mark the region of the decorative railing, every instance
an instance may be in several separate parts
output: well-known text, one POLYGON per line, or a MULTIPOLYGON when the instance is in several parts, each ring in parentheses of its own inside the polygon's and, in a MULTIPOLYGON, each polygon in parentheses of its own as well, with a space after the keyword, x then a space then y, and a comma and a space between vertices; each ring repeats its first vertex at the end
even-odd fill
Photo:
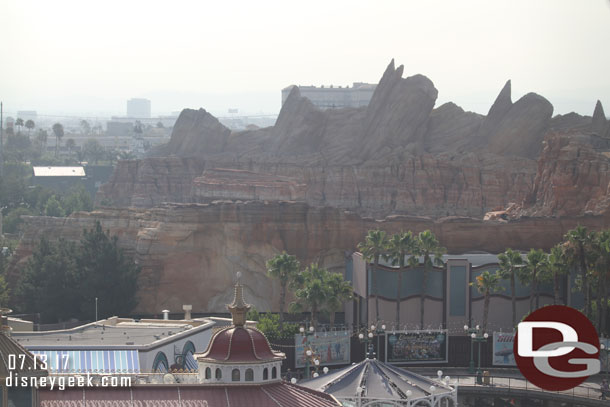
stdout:
POLYGON ((485 389, 511 390, 521 390, 568 396, 592 399, 599 399, 601 395, 600 385, 593 383, 584 383, 571 389, 563 391, 551 391, 543 389, 535 385, 528 380, 524 378, 505 376, 490 375, 489 377, 482 377, 482 383, 479 383, 475 375, 452 375, 450 385, 456 385, 459 387, 476 387, 482 390, 485 389))

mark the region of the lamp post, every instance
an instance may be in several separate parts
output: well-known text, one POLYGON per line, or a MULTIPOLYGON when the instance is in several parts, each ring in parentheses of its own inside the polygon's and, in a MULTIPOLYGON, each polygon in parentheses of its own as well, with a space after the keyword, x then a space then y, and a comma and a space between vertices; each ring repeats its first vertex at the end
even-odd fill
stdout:
POLYGON ((474 362, 474 358, 473 345, 476 341, 478 344, 478 368, 476 372, 477 376, 477 381, 482 384, 481 373, 481 343, 486 342, 489 336, 487 333, 483 333, 478 324, 475 328, 469 328, 468 325, 464 325, 464 330, 470 335, 471 339, 471 350, 470 354, 471 356, 469 366, 469 373, 473 374, 475 373, 474 362))
POLYGON ((361 342, 365 344, 365 357, 368 359, 371 354, 376 355, 376 352, 372 352, 372 344, 373 343, 369 344, 372 340, 375 335, 377 335, 377 353, 379 350, 379 335, 385 332, 386 327, 384 323, 379 327, 373 324, 370 328, 364 331, 359 333, 358 337, 361 342))
POLYGON ((605 353, 606 371, 606 378, 608 378, 609 372, 609 355, 610 349, 603 343, 601 344, 600 345, 600 350, 604 352, 605 353))
POLYGON ((377 324, 376 326, 374 325, 371 326, 371 330, 374 331, 377 338, 377 344, 376 351, 377 357, 379 360, 380 344, 380 335, 385 334, 386 326, 385 324, 380 324, 382 325, 377 324))
POLYGON ((312 361, 316 367, 316 370, 319 365, 319 358, 316 358, 309 344, 309 336, 314 335, 314 327, 311 325, 307 331, 302 325, 299 329, 300 333, 304 336, 305 341, 304 345, 305 355, 305 378, 310 379, 310 361, 312 361))

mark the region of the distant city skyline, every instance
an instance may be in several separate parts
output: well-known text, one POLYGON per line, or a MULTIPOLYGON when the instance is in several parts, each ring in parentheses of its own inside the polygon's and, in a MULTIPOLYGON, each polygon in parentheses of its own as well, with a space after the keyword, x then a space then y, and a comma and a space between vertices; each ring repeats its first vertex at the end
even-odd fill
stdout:
POLYGON ((507 1, 389 1, 377 4, 362 1, 308 2, 306 6, 273 1, 264 4, 242 1, 214 5, 191 1, 172 3, 110 1, 95 7, 73 0, 46 2, 7 0, 0 15, 0 33, 5 40, 0 75, 0 97, 8 115, 21 110, 35 110, 40 115, 108 116, 125 114, 125 102, 132 98, 146 98, 152 101, 152 116, 165 115, 187 108, 203 108, 218 116, 229 115, 228 109, 239 109, 239 115, 278 114, 281 104, 281 89, 291 85, 346 85, 356 82, 377 83, 391 59, 406 66, 404 77, 420 73, 429 77, 439 91, 436 107, 450 100, 466 110, 486 114, 505 82, 512 78, 513 100, 533 91, 547 98, 555 107, 554 115, 571 112, 592 115, 596 100, 601 100, 608 116, 610 108, 610 55, 603 46, 610 43, 610 2, 606 0, 575 2, 571 0, 507 1))

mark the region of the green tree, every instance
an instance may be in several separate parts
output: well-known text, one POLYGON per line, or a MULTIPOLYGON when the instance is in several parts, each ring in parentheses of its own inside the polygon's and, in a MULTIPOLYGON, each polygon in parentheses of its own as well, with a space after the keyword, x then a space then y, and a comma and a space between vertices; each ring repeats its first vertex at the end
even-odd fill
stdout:
POLYGON ((420 233, 416 241, 415 254, 423 258, 424 271, 420 299, 420 325, 421 329, 424 329, 424 304, 427 291, 427 285, 428 275, 434 266, 443 266, 442 256, 446 251, 445 247, 441 247, 435 236, 429 229, 420 233))
POLYGON ((569 262, 578 266, 581 281, 582 289, 584 296, 584 313, 589 319, 591 316, 590 291, 588 275, 590 274, 587 265, 587 257, 591 242, 591 238, 587 230, 587 228, 579 225, 574 229, 568 231, 565 237, 568 243, 566 254, 569 262))
POLYGON ((99 160, 104 158, 106 152, 103 146, 95 139, 89 139, 85 144, 83 149, 87 158, 91 160, 96 164, 98 164, 99 160))
POLYGON ((325 282, 328 292, 325 305, 328 312, 329 312, 330 326, 331 330, 333 328, 335 319, 335 313, 341 309, 346 301, 352 298, 353 289, 350 283, 345 281, 342 275, 337 273, 332 273, 328 272, 326 276, 325 282))
POLYGON ((547 266, 547 256, 541 249, 531 249, 528 253, 525 262, 525 267, 519 269, 518 276, 522 284, 526 285, 530 285, 530 314, 534 309, 534 296, 535 298, 536 309, 539 308, 539 297, 538 284, 541 274, 544 274, 547 266))
POLYGON ((271 277, 278 280, 280 285, 280 320, 280 329, 283 329, 284 313, 287 289, 295 280, 299 272, 300 264, 296 257, 288 254, 284 251, 282 253, 270 259, 266 262, 267 274, 271 277))
POLYGON ((498 258, 499 260, 500 272, 503 279, 510 279, 512 322, 513 327, 517 327, 516 314, 516 293, 515 280, 517 271, 523 264, 523 260, 520 253, 509 248, 503 253, 499 254, 498 258))
POLYGON ((80 283, 74 254, 78 251, 75 244, 61 239, 56 243, 49 242, 46 238, 42 238, 25 266, 17 288, 17 294, 21 304, 22 311, 28 313, 42 313, 42 318, 44 322, 63 321, 78 316, 79 303, 81 299, 79 288, 80 283))
POLYGON ((596 292, 596 324, 599 333, 606 334, 606 324, 608 305, 608 288, 610 268, 610 230, 603 230, 592 235, 593 239, 592 244, 593 254, 590 258, 593 264, 593 271, 594 285, 596 292))
POLYGON ((29 209, 25 207, 18 207, 10 210, 7 215, 3 219, 3 231, 6 233, 16 234, 19 230, 19 226, 24 222, 21 218, 22 215, 34 215, 34 213, 29 209))
POLYGON ((58 152, 59 144, 64 135, 64 130, 63 125, 59 123, 55 123, 52 127, 52 130, 55 136, 56 140, 56 145, 55 156, 57 156, 58 152))
POLYGON ((65 210, 65 215, 67 216, 74 212, 84 211, 89 212, 93 209, 93 203, 90 195, 83 186, 79 186, 70 190, 70 192, 67 196, 63 198, 62 202, 62 206, 65 210))
POLYGON ((91 131, 91 127, 87 120, 84 120, 84 119, 80 121, 80 125, 82 134, 87 136, 88 135, 89 135, 91 131))
POLYGON ((7 161, 24 162, 28 160, 32 155, 32 146, 30 138, 28 136, 21 133, 16 134, 8 136, 4 147, 5 149, 4 153, 5 153, 7 161))
POLYGON ((81 317, 93 317, 95 309, 95 298, 98 298, 98 311, 101 318, 128 313, 137 303, 135 296, 137 288, 137 279, 140 269, 131 258, 125 255, 124 250, 118 247, 118 240, 116 236, 111 237, 108 232, 104 232, 98 220, 92 230, 84 230, 76 259, 81 283, 78 290, 82 293, 82 300, 80 304, 81 317))
POLYGON ((48 134, 46 130, 40 129, 39 130, 36 138, 39 143, 40 147, 40 154, 42 155, 46 150, 46 146, 48 138, 48 134))
POLYGON ((44 212, 46 216, 57 217, 65 217, 66 215, 64 210, 61 205, 60 201, 53 194, 48 200, 45 205, 44 212))
POLYGON ((2 245, 0 245, 0 307, 8 307, 9 300, 10 296, 10 291, 7 284, 5 279, 6 265, 8 261, 5 255, 2 251, 2 245))
MULTIPOLYGON (((410 231, 393 235, 389 240, 388 247, 389 257, 393 265, 399 265, 398 275, 396 301, 396 318, 395 322, 397 330, 400 324, 400 304, 402 296, 402 279, 405 266, 405 258, 407 254, 413 254, 416 249, 416 239, 410 231)), ((414 256, 409 257, 409 265, 415 267, 418 263, 418 259, 414 256)))
POLYGON ((483 324, 482 328, 485 333, 487 330, 488 315, 490 302, 490 296, 494 293, 500 291, 502 288, 500 284, 502 278, 500 272, 490 273, 489 271, 485 271, 475 278, 475 285, 477 289, 480 293, 484 295, 484 305, 483 324))
POLYGON ((562 276, 568 274, 569 270, 565 257, 564 247, 560 244, 558 245, 552 247, 548 257, 548 263, 541 276, 541 281, 550 281, 553 283, 554 299, 554 304, 559 305, 561 301, 560 298, 560 285, 562 276))
POLYGON ((28 130, 28 136, 31 132, 31 130, 35 128, 35 122, 32 120, 30 119, 25 122, 25 126, 28 130))
POLYGON ((143 132, 143 128, 141 121, 137 120, 136 121, 134 127, 134 133, 138 136, 140 136, 143 132))
POLYGON ((66 146, 68 149, 69 154, 71 157, 72 153, 72 152, 76 145, 75 140, 72 138, 68 138, 66 142, 66 146))
POLYGON ((323 307, 328 299, 329 294, 329 290, 326 284, 328 271, 319 267, 317 264, 313 263, 298 275, 296 283, 298 287, 295 292, 296 301, 291 304, 291 312, 301 312, 305 310, 309 310, 311 314, 311 325, 317 328, 318 318, 318 313, 323 307))
POLYGON ((362 254, 366 263, 367 268, 369 268, 372 261, 374 264, 372 275, 372 285, 373 293, 375 296, 375 311, 376 321, 379 321, 379 305, 378 282, 378 274, 379 262, 382 256, 387 252, 389 241, 385 231, 378 230, 370 230, 365 238, 365 242, 358 244, 358 249, 362 254))

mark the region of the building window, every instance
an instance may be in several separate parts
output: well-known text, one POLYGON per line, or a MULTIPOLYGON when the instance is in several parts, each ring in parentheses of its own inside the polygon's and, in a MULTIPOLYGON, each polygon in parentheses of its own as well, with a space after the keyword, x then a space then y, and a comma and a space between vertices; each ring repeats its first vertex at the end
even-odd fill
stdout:
POLYGON ((240 370, 238 369, 233 369, 232 372, 232 381, 240 381, 240 370))
POLYGON ((249 368, 245 370, 245 381, 253 381, 253 369, 249 368))
POLYGON ((215 374, 215 378, 218 380, 222 379, 222 372, 220 368, 216 368, 215 374))
POLYGON ((158 352, 154 360, 153 365, 153 372, 159 372, 164 373, 168 372, 169 368, 169 366, 167 358, 163 352, 158 352))
POLYGON ((264 368, 263 373, 263 380, 268 380, 268 368, 264 368))
POLYGON ((272 379, 276 379, 277 377, 277 369, 278 368, 274 367, 272 369, 272 379))
POLYGON ((205 370, 205 379, 211 379, 211 368, 209 367, 208 366, 205 370))

